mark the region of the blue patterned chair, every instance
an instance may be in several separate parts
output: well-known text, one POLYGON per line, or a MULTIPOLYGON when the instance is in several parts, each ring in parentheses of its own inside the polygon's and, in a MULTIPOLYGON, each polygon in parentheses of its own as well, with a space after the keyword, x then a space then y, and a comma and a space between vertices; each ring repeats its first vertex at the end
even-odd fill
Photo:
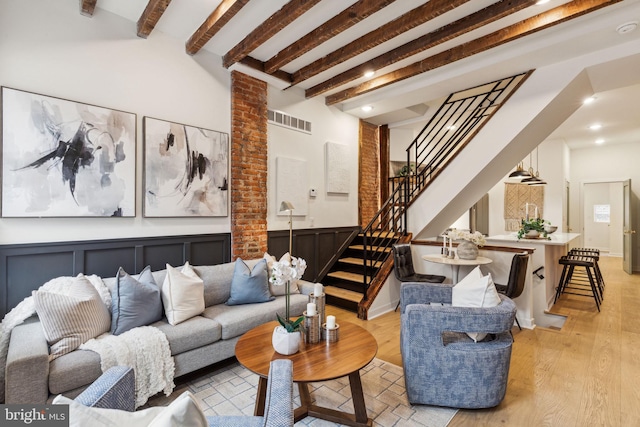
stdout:
POLYGON ((510 331, 516 314, 516 307, 513 301, 504 295, 500 295, 501 302, 497 307, 483 308, 451 307, 452 289, 450 285, 422 283, 401 283, 401 349, 408 400, 413 404, 424 404, 468 409, 493 407, 499 404, 505 396, 513 339, 510 331), (484 332, 489 334, 485 340, 475 343, 465 332, 484 332))
MULTIPOLYGON (((292 367, 291 361, 286 359, 279 359, 271 362, 267 388, 264 417, 254 416, 210 416, 206 417, 210 427, 224 426, 229 427, 285 427, 294 425, 292 367)), ((133 411, 135 404, 135 380, 133 368, 122 366, 118 366, 109 369, 104 373, 81 394, 73 400, 86 406, 133 411)))

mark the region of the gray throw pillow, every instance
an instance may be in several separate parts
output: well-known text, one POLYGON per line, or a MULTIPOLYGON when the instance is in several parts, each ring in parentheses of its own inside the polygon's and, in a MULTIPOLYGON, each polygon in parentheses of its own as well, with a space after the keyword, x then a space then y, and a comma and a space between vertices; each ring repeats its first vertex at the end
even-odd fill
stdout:
POLYGON ((163 308, 160 290, 155 281, 149 265, 142 270, 137 279, 128 274, 120 267, 116 276, 116 281, 112 296, 111 312, 112 311, 111 331, 112 335, 118 335, 136 327, 148 325, 161 319, 163 315, 163 308))
POLYGON ((231 284, 230 298, 227 300, 226 305, 236 305, 265 302, 274 300, 276 298, 270 295, 266 260, 262 259, 254 266, 252 271, 242 259, 238 258, 235 263, 233 276, 231 284))

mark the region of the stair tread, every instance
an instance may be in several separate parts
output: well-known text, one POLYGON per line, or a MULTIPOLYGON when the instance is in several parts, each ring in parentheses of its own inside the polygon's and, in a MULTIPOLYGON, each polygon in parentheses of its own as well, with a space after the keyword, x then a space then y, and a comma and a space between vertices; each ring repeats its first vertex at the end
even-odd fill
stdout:
MULTIPOLYGON (((390 231, 375 231, 371 233, 372 236, 377 237, 383 237, 387 238, 394 237, 398 237, 398 234, 394 232, 390 231)), ((358 235, 361 237, 365 234, 361 233, 358 235)))
POLYGON ((336 271, 326 274, 330 277, 348 281, 359 283, 363 283, 363 277, 365 277, 361 274, 354 273, 342 271, 336 271))
POLYGON ((333 286, 325 286, 324 290, 326 294, 338 298, 358 303, 362 300, 364 294, 344 289, 333 286))
MULTIPOLYGON (((392 248, 388 247, 379 247, 373 246, 374 250, 380 252, 390 252, 392 248)), ((348 247, 350 248, 349 249, 364 251, 364 245, 352 245, 348 247)))
MULTIPOLYGON (((355 265, 363 266, 365 261, 361 258, 349 257, 345 257, 347 258, 343 258, 339 259, 340 262, 348 264, 355 265)), ((375 268, 379 268, 382 264, 383 263, 379 261, 376 261, 372 263, 375 268)))

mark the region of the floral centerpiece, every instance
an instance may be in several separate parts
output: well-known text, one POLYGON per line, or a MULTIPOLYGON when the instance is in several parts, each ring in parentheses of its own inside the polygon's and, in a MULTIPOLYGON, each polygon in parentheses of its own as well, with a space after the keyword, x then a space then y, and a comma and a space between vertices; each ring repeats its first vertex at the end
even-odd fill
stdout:
POLYGON ((550 240, 551 239, 545 229, 545 225, 550 225, 550 222, 545 220, 541 218, 537 218, 533 219, 521 219, 521 227, 517 234, 517 239, 528 238, 540 238, 541 235, 542 238, 550 240))
POLYGON ((484 235, 477 231, 472 233, 465 230, 452 229, 446 235, 453 240, 461 240, 457 247, 458 258, 472 260, 477 258, 478 254, 478 247, 484 246, 486 242, 484 235))
POLYGON ((294 320, 290 320, 290 290, 291 282, 302 278, 307 266, 306 262, 303 258, 289 257, 284 257, 279 261, 273 263, 271 276, 269 280, 273 285, 280 286, 286 286, 285 295, 285 316, 283 317, 276 313, 277 319, 281 326, 277 327, 274 331, 272 342, 275 350, 279 353, 287 355, 298 352, 300 333, 292 334, 300 330, 304 317, 302 316, 294 320))

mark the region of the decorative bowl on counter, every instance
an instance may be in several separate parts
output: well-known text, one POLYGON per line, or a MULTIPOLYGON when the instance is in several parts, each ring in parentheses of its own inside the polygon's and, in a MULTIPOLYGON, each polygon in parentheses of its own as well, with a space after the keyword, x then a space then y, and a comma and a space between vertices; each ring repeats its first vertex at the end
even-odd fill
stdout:
POLYGON ((559 227, 551 225, 548 224, 544 226, 544 231, 548 234, 554 233, 557 229, 559 227))

